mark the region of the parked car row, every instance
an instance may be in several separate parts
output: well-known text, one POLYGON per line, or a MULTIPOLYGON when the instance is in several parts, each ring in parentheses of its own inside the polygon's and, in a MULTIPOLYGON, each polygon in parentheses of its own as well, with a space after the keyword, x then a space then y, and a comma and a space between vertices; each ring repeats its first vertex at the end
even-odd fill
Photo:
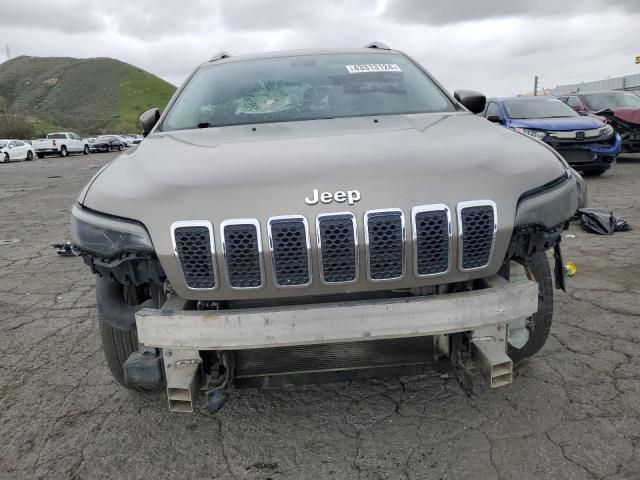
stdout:
POLYGON ((33 160, 34 156, 44 158, 48 155, 53 155, 65 157, 73 153, 81 153, 85 155, 98 152, 107 152, 117 150, 121 151, 125 148, 138 144, 142 141, 143 137, 135 134, 117 135, 105 135, 83 138, 72 132, 56 132, 48 134, 44 139, 31 140, 9 139, 0 139, 0 162, 5 162, 27 160, 33 160))
POLYGON ((529 97, 491 98, 487 100, 484 110, 480 114, 488 120, 540 140, 559 152, 572 167, 586 175, 601 175, 615 163, 619 153, 640 153, 640 96, 624 91, 611 91, 568 94, 558 97, 529 97))
POLYGON ((109 135, 99 135, 101 136, 88 138, 89 146, 91 152, 107 152, 117 150, 121 151, 125 148, 141 142, 141 139, 134 138, 133 136, 109 135))

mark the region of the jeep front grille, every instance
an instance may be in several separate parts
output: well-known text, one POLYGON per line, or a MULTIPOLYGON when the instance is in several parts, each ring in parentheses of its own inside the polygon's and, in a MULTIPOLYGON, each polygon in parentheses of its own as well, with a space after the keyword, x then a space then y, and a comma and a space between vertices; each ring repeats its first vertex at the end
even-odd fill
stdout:
POLYGON ((358 258, 356 224, 355 216, 351 213, 338 213, 318 216, 316 224, 319 251, 321 280, 325 283, 344 283, 357 281, 358 272, 358 258))
POLYGON ((458 204, 459 225, 461 242, 460 249, 460 269, 464 271, 484 268, 489 263, 496 232, 496 216, 495 203, 488 201, 479 201, 475 202, 465 202, 458 204))
POLYGON ((174 250, 179 259, 186 282, 190 289, 211 290, 216 287, 216 272, 213 260, 213 231, 211 223, 204 221, 195 221, 191 222, 177 222, 172 225, 172 234, 174 250))
POLYGON ((257 220, 251 219, 247 220, 228 220, 222 223, 221 227, 227 277, 230 288, 260 288, 263 283, 263 277, 260 229, 257 220))
POLYGON ((404 274, 404 216, 402 211, 398 209, 382 210, 368 211, 365 215, 365 241, 367 245, 367 255, 368 275, 371 280, 391 280, 401 278, 404 274))
POLYGON ((265 284, 265 270, 262 247, 268 241, 271 264, 266 270, 272 275, 272 284, 279 288, 302 287, 311 285, 315 267, 320 281, 327 285, 358 282, 360 277, 360 249, 358 235, 359 228, 364 232, 367 279, 372 282, 398 280, 405 277, 408 270, 415 278, 446 274, 453 269, 452 252, 458 251, 458 271, 478 270, 489 266, 497 232, 497 212, 495 203, 489 200, 460 202, 457 206, 457 249, 452 240, 453 228, 449 206, 442 204, 418 206, 411 210, 410 222, 412 255, 407 255, 404 211, 394 208, 366 211, 360 227, 358 218, 351 212, 325 213, 315 217, 314 232, 318 249, 317 262, 312 264, 310 241, 311 232, 307 219, 302 215, 271 217, 267 222, 267 239, 262 235, 259 221, 255 219, 224 220, 219 227, 222 254, 216 259, 212 224, 207 221, 189 221, 177 222, 172 225, 174 249, 188 287, 195 290, 213 290, 219 287, 217 261, 221 262, 221 267, 229 287, 233 289, 262 288, 265 284))
POLYGON ((310 248, 308 224, 303 216, 289 216, 287 217, 274 217, 269 220, 269 239, 276 285, 280 287, 299 287, 308 285, 311 281, 310 248))
POLYGON ((415 207, 412 211, 414 247, 415 275, 421 277, 441 274, 449 272, 451 248, 451 224, 449 208, 445 205, 440 204, 427 206, 415 207))

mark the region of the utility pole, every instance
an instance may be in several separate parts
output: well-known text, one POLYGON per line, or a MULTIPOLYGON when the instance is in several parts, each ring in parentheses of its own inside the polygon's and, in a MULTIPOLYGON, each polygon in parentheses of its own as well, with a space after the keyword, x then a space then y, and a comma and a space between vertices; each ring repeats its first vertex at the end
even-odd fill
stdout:
POLYGON ((534 78, 534 86, 533 95, 536 96, 537 96, 537 92, 538 88, 539 77, 536 75, 534 78))
POLYGON ((5 48, 7 60, 9 60, 11 59, 10 52, 10 48, 8 44, 6 44, 5 48))

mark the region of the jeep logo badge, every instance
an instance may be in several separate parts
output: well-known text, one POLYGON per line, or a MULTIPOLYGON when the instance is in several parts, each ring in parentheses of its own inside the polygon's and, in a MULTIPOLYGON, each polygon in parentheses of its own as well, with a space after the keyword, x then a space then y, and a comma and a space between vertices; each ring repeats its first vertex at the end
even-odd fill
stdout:
POLYGON ((326 192, 319 193, 318 189, 314 189, 311 196, 305 198, 305 203, 308 205, 314 205, 320 202, 326 204, 330 203, 333 201, 340 203, 347 201, 350 206, 361 199, 361 194, 358 190, 338 191, 334 193, 326 192))

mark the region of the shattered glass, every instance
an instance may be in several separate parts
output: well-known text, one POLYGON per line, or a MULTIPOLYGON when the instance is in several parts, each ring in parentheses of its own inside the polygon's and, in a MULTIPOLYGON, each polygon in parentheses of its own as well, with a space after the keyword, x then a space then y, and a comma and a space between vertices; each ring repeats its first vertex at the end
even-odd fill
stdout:
POLYGON ((307 84, 296 84, 278 81, 269 81, 267 82, 259 82, 254 89, 246 95, 239 98, 237 102, 236 114, 266 114, 280 112, 293 109, 297 111, 302 104, 304 92, 311 86, 307 84))
POLYGON ((398 54, 328 54, 289 56, 215 64, 203 68, 193 76, 167 114, 162 130, 198 128, 362 116, 404 114, 453 111, 455 107, 441 90, 410 59, 398 54))

